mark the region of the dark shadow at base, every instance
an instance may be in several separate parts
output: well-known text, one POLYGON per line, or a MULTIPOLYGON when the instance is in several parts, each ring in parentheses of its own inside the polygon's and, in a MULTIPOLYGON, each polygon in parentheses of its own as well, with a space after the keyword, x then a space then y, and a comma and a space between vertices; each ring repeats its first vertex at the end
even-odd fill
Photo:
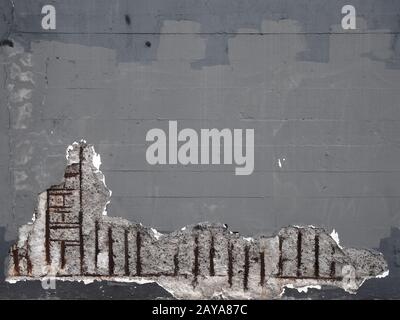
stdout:
MULTIPOLYGON (((65 281, 57 281, 54 289, 43 289, 41 281, 21 281, 14 284, 3 282, 0 285, 0 299, 88 299, 118 299, 123 300, 146 299, 172 299, 172 296, 166 291, 155 283, 141 284, 143 285, 132 283, 126 284, 104 281, 88 284, 65 281)), ((43 286, 46 288, 46 284, 43 286)))

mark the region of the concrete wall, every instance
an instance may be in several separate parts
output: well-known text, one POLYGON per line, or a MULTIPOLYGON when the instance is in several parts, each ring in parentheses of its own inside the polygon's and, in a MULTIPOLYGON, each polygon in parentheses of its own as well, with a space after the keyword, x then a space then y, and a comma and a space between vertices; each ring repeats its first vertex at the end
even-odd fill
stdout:
POLYGON ((246 235, 274 231, 289 224, 311 224, 336 229, 345 245, 378 247, 380 239, 389 236, 390 228, 399 226, 400 212, 400 107, 400 77, 399 2, 386 0, 351 1, 357 11, 357 31, 343 31, 340 25, 342 7, 347 1, 320 1, 291 0, 245 1, 159 1, 46 1, 0 0, 0 40, 9 39, 13 47, 3 41, 0 51, 0 226, 5 228, 5 241, 15 240, 18 227, 31 219, 38 192, 60 181, 65 165, 65 147, 74 141, 84 138, 100 152, 107 185, 113 192, 108 214, 150 225, 162 231, 170 231, 185 225, 207 220, 222 222, 246 235), (145 160, 146 132, 155 127, 167 129, 168 119, 177 120, 179 128, 255 128, 255 172, 249 176, 235 176, 230 166, 149 166, 145 160), (52 3, 57 8, 57 30, 41 30, 41 6, 52 3))

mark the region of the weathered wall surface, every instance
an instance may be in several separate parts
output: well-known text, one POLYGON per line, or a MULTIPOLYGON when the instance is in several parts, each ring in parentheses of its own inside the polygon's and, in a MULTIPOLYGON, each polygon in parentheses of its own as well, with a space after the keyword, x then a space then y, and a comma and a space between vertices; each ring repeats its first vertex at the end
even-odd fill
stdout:
POLYGON ((372 250, 344 248, 323 229, 310 226, 292 226, 283 228, 273 237, 262 235, 246 238, 229 230, 226 225, 206 222, 195 224, 167 234, 162 234, 152 228, 117 217, 108 217, 105 209, 111 194, 104 182, 104 176, 98 166, 98 155, 90 144, 82 141, 67 148, 67 165, 62 182, 39 194, 37 207, 32 222, 20 227, 17 241, 11 246, 7 281, 42 280, 45 276, 60 280, 79 281, 107 280, 127 282, 148 280, 156 282, 177 298, 195 298, 199 299, 222 298, 239 298, 268 299, 281 297, 286 286, 293 288, 328 285, 339 287, 354 294, 366 279, 387 277, 388 266, 381 253, 372 250))
POLYGON ((386 0, 352 1, 357 10, 357 31, 347 32, 340 28, 342 1, 182 1, 46 1, 0 0, 0 49, 0 180, 0 224, 5 230, 4 241, 16 240, 17 228, 30 220, 38 193, 60 180, 65 160, 65 145, 86 137, 102 156, 102 168, 114 197, 107 210, 113 214, 167 231, 200 221, 220 221, 245 235, 274 231, 289 224, 310 224, 337 229, 344 245, 378 247, 380 239, 388 237, 391 227, 398 227, 400 218, 399 79, 399 2, 386 0), (256 128, 255 172, 250 176, 233 176, 231 168, 223 166, 151 167, 145 161, 145 133, 153 127, 166 128, 168 119, 178 120, 179 128, 256 128), (54 4, 57 9, 57 30, 42 31, 40 9, 45 4, 54 4))

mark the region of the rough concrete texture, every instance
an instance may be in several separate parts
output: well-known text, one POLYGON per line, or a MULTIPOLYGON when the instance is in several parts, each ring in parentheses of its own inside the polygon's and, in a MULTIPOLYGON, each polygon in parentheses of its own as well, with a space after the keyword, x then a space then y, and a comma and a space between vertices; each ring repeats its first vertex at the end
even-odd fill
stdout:
POLYGON ((341 248, 337 242, 322 229, 310 226, 306 227, 293 226, 284 228, 274 237, 260 236, 253 238, 245 238, 228 230, 226 225, 211 223, 199 223, 168 234, 161 234, 154 229, 130 222, 121 218, 107 216, 105 210, 111 194, 105 184, 103 175, 99 169, 100 157, 86 141, 72 144, 67 150, 68 163, 62 183, 51 187, 39 195, 38 205, 32 223, 20 227, 18 242, 12 246, 8 273, 10 281, 55 277, 63 279, 88 281, 106 279, 120 281, 155 281, 178 298, 276 298, 281 296, 285 287, 300 288, 327 285, 337 286, 349 292, 355 292, 366 279, 383 276, 387 273, 387 265, 382 255, 377 251, 341 248))

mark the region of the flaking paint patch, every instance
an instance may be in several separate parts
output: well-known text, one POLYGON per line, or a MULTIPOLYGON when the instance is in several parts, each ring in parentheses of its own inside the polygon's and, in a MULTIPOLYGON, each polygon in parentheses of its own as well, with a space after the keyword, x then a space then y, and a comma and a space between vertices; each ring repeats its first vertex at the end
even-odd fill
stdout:
POLYGON ((334 229, 333 229, 330 235, 331 236, 334 241, 335 239, 335 241, 340 248, 343 248, 340 245, 339 235, 337 231, 334 229))

